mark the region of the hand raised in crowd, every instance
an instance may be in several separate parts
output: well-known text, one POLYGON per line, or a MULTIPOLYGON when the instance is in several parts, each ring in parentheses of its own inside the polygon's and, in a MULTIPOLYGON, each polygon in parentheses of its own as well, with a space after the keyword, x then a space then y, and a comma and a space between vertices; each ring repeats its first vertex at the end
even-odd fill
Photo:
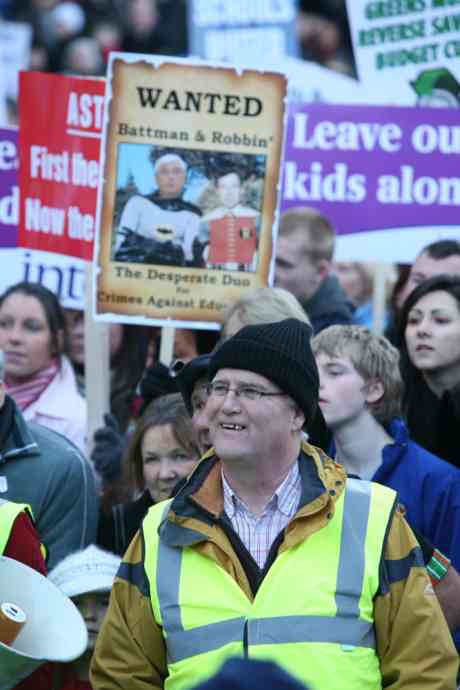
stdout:
POLYGON ((97 471, 100 475, 103 481, 111 481, 119 476, 121 469, 121 461, 125 445, 124 436, 122 433, 118 422, 114 415, 108 413, 104 415, 105 425, 94 432, 94 446, 91 454, 91 458, 97 471))

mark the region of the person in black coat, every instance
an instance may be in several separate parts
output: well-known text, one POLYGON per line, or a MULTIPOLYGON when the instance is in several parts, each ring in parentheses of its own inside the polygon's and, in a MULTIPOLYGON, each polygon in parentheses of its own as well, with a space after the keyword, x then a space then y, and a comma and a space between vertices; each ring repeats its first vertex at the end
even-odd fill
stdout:
POLYGON ((406 300, 401 315, 399 336, 401 340, 401 371, 405 386, 403 406, 411 438, 426 449, 460 468, 460 447, 458 439, 458 431, 460 423, 460 277, 440 275, 428 279, 415 288, 406 300))

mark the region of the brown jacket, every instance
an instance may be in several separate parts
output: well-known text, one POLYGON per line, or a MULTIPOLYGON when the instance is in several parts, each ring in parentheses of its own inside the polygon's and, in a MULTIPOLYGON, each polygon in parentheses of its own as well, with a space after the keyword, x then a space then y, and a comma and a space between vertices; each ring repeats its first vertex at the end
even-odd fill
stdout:
MULTIPOLYGON (((381 660, 382 686, 394 690, 455 690, 458 659, 450 634, 424 567, 417 541, 400 511, 396 508, 386 539, 380 572, 380 587, 376 597, 374 611, 378 655, 381 660)), ((113 588, 108 612, 99 637, 92 663, 91 680, 95 690, 112 690, 124 688, 131 690, 160 690, 167 675, 166 650, 161 630, 153 619, 148 586, 143 563, 144 542, 141 529, 130 545, 113 588)), ((186 530, 195 530, 207 536, 207 540, 197 543, 194 547, 221 565, 235 580, 252 602, 254 595, 250 580, 225 531, 215 522, 223 510, 223 499, 220 461, 210 452, 204 457, 172 504, 168 518, 186 530)), ((346 478, 345 470, 312 445, 304 444, 299 460, 303 488, 299 510, 285 531, 278 553, 290 548, 325 526, 333 515, 336 501, 344 489, 346 478)))

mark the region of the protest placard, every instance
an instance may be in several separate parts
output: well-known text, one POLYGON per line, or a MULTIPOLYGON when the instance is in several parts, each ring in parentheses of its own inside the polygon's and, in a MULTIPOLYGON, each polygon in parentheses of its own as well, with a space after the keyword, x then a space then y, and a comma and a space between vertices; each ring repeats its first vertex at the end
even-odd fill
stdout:
POLYGON ((447 108, 434 109, 391 106, 351 106, 306 104, 290 106, 289 111, 283 181, 282 212, 293 206, 311 206, 319 209, 332 223, 338 234, 336 258, 340 260, 411 262, 419 249, 432 241, 442 238, 460 238, 460 127, 458 110, 447 108))
POLYGON ((21 72, 20 79, 20 178, 21 202, 19 237, 19 246, 63 254, 87 260, 92 259, 99 169, 99 154, 104 102, 104 80, 91 79, 35 72, 21 72))
POLYGON ((107 113, 101 150, 103 184, 99 191, 97 244, 95 248, 96 276, 96 315, 103 319, 162 325, 169 319, 173 325, 201 328, 218 327, 226 306, 245 290, 267 284, 270 276, 279 191, 278 179, 283 145, 286 80, 283 74, 218 66, 202 62, 113 53, 109 62, 107 82, 107 113))
POLYGON ((459 107, 460 103, 460 3, 456 0, 389 0, 385 2, 375 2, 367 0, 347 0, 347 8, 358 75, 361 82, 380 89, 381 103, 406 105, 410 104, 459 107))
POLYGON ((0 127, 4 127, 8 126, 12 124, 8 116, 8 100, 6 88, 7 88, 7 84, 6 75, 0 69, 0 127))
POLYGON ((273 62, 265 61, 266 66, 284 72, 288 79, 288 103, 314 102, 319 103, 323 102, 345 104, 381 104, 381 94, 364 85, 356 79, 346 75, 312 62, 292 57, 286 57, 273 62))
POLYGON ((258 62, 262 59, 275 59, 286 55, 297 56, 299 51, 295 27, 298 4, 296 0, 283 0, 283 2, 248 2, 240 0, 190 0, 187 8, 188 14, 189 54, 215 61, 229 61, 250 64, 252 60, 258 62))
POLYGON ((18 174, 19 159, 18 148, 18 132, 16 128, 4 128, 0 130, 0 248, 8 248, 16 247, 17 243, 17 230, 19 214, 19 197, 18 174))
POLYGON ((40 283, 52 291, 58 298, 62 306, 83 311, 85 307, 85 270, 88 263, 82 260, 58 254, 20 248, 1 248, 0 253, 1 266, 0 277, 0 295, 12 284, 23 281, 40 283))
POLYGON ((0 256, 2 269, 0 273, 0 294, 10 286, 21 281, 36 282, 44 285, 56 294, 63 306, 81 310, 84 309, 85 283, 84 279, 86 262, 78 259, 52 253, 26 249, 17 247, 17 242, 19 215, 19 181, 18 169, 19 157, 17 128, 0 128, 0 256))

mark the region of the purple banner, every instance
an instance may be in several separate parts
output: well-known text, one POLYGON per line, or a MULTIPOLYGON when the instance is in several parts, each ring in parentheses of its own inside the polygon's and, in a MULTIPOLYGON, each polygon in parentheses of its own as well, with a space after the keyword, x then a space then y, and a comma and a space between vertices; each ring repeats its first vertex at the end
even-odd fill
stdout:
POLYGON ((17 239, 19 215, 18 158, 18 130, 9 128, 0 128, 0 248, 11 248, 17 246, 17 239))
POLYGON ((333 224, 339 237, 339 246, 353 247, 347 258, 390 261, 413 259, 413 252, 407 249, 408 245, 445 236, 460 238, 460 110, 452 108, 349 106, 305 104, 291 106, 289 112, 283 177, 282 212, 293 206, 312 206, 319 209, 333 224))

